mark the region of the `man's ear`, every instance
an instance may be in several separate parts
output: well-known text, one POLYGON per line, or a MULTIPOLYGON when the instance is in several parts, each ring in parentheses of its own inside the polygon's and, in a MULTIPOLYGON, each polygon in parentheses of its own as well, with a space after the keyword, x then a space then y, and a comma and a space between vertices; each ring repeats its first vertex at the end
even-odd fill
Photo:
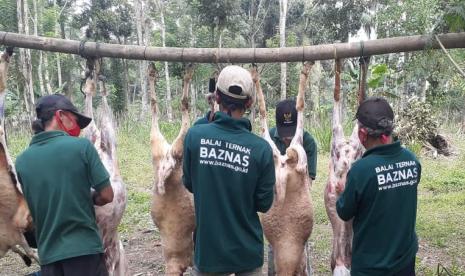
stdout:
POLYGON ((361 127, 359 127, 358 134, 359 139, 362 144, 366 141, 366 138, 368 133, 366 129, 361 127))
POLYGON ((214 95, 216 103, 219 104, 221 103, 221 99, 216 91, 215 93, 214 91, 214 95))

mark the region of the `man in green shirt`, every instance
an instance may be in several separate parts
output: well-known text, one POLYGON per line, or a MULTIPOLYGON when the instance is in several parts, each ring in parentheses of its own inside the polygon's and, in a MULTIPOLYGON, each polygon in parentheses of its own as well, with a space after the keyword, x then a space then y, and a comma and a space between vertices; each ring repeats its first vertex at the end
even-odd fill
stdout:
POLYGON ((66 275, 108 275, 103 259, 103 247, 95 219, 94 204, 101 206, 113 201, 113 191, 110 184, 109 175, 101 161, 96 150, 90 142, 84 138, 72 137, 79 135, 81 129, 85 127, 90 123, 91 119, 79 113, 75 106, 65 97, 58 94, 44 96, 39 100, 36 107, 37 119, 33 124, 33 129, 35 133, 29 146, 16 160, 16 170, 35 225, 35 233, 37 240, 39 257, 41 264, 41 275, 49 276, 66 275))
POLYGON ((368 98, 359 106, 356 116, 359 126, 358 134, 360 141, 367 150, 361 159, 354 163, 348 173, 345 189, 338 199, 336 206, 337 212, 340 218, 345 221, 353 220, 353 241, 351 275, 385 275, 408 276, 415 275, 415 256, 418 249, 418 243, 415 231, 417 203, 417 189, 421 176, 421 165, 413 153, 401 146, 400 141, 394 142, 392 136, 394 115, 392 109, 384 98, 368 98))
POLYGON ((260 275, 263 262, 263 233, 257 212, 267 212, 272 205, 275 180, 274 162, 271 148, 266 141, 252 133, 249 120, 243 117, 246 110, 251 106, 253 97, 253 82, 249 72, 238 66, 227 66, 219 74, 216 90, 216 100, 221 110, 215 114, 213 122, 194 126, 189 130, 184 142, 183 177, 184 186, 194 195, 196 221, 194 263, 193 275, 228 275, 232 273, 245 276, 260 275))
MULTIPOLYGON (((271 137, 281 154, 285 154, 295 134, 297 125, 297 113, 295 100, 287 99, 277 103, 275 115, 276 119, 276 127, 270 129, 269 133, 271 137)), ((304 131, 303 140, 303 146, 306 152, 307 158, 308 173, 311 179, 314 180, 316 176, 317 158, 317 147, 314 138, 306 131, 304 131)))

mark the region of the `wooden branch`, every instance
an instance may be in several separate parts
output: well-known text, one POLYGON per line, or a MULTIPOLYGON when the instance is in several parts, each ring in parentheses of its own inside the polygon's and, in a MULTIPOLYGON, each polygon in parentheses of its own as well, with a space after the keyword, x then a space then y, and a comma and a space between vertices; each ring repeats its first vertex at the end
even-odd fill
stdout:
MULTIPOLYGON (((17 47, 87 56, 159 61, 205 63, 241 63, 296 62, 334 59, 337 52, 337 58, 359 57, 361 53, 361 43, 357 42, 347 43, 340 43, 310 46, 277 48, 197 48, 153 47, 87 42, 83 43, 79 41, 18 34, 0 31, 0 45, 13 46, 17 47)), ((427 35, 421 35, 372 40, 363 42, 363 54, 368 56, 401 52, 418 51, 428 49, 440 49, 439 43, 427 35)), ((439 36, 445 48, 465 48, 465 32, 444 34, 439 36)))
POLYGON ((439 39, 437 35, 435 35, 435 38, 438 43, 443 51, 449 59, 453 64, 460 74, 465 78, 465 73, 459 66, 447 51, 443 44, 442 44, 440 39, 439 39))

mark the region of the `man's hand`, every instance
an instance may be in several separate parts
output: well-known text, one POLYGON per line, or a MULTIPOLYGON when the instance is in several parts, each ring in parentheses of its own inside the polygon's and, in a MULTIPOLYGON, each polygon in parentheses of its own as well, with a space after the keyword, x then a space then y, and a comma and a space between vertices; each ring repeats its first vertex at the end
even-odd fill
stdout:
POLYGON ((94 191, 92 191, 92 197, 94 204, 94 205, 101 206, 105 205, 112 202, 113 200, 114 195, 113 190, 111 185, 109 185, 107 186, 98 192, 94 191))

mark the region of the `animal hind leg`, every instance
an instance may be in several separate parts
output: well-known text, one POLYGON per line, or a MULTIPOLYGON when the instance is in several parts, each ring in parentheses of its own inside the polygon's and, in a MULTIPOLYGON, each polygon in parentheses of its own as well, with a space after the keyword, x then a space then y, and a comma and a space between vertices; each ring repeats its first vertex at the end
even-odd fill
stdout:
POLYGON ((178 135, 173 142, 171 151, 174 158, 181 158, 183 153, 183 147, 184 139, 189 127, 190 118, 189 117, 189 108, 188 104, 189 90, 190 84, 194 71, 194 66, 191 64, 189 64, 186 69, 184 76, 183 83, 183 91, 181 103, 182 119, 182 123, 180 131, 178 135))

